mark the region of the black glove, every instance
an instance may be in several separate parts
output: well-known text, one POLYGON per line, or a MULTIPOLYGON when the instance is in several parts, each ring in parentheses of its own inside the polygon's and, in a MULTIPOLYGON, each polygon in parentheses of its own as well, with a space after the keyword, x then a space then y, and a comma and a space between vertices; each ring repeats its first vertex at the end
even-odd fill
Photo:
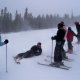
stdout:
POLYGON ((52 35, 51 40, 54 40, 54 37, 52 35))
POLYGON ((9 42, 8 39, 5 39, 4 43, 7 44, 9 42))

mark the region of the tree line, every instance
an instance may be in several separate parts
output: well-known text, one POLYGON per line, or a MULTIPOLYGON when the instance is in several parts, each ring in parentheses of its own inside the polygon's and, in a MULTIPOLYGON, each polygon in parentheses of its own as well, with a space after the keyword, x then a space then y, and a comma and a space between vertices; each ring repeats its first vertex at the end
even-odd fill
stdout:
POLYGON ((71 16, 68 15, 70 14, 64 14, 64 16, 62 17, 58 14, 51 15, 53 14, 49 15, 48 14, 44 16, 45 15, 39 15, 36 17, 33 16, 32 13, 29 13, 27 7, 25 10, 23 17, 22 16, 20 12, 19 14, 17 10, 16 10, 14 19, 13 20, 12 13, 8 12, 7 7, 3 8, 5 9, 1 9, 0 14, 0 32, 6 33, 7 32, 13 32, 22 31, 26 30, 24 31, 31 29, 43 29, 56 27, 57 25, 60 21, 64 21, 66 23, 64 24, 71 25, 72 26, 76 20, 80 20, 80 15, 78 16, 74 16, 72 12, 71 16))

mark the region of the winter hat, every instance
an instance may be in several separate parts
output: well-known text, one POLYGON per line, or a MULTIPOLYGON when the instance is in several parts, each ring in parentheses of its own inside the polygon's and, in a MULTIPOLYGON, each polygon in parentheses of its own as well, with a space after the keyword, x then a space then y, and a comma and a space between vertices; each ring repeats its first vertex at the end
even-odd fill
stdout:
POLYGON ((63 21, 59 22, 64 26, 65 26, 63 21))
POLYGON ((58 24, 58 29, 62 28, 64 25, 61 23, 58 24))
POLYGON ((38 42, 37 45, 41 45, 41 42, 38 42))
POLYGON ((68 30, 71 31, 71 27, 68 27, 68 30))

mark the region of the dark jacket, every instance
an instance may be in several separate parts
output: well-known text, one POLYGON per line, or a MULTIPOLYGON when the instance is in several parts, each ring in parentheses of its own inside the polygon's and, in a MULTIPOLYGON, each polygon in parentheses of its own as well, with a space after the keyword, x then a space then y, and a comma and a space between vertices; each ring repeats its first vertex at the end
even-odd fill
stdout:
POLYGON ((42 53, 42 49, 41 46, 35 45, 31 47, 31 49, 23 53, 18 54, 19 57, 27 58, 40 55, 42 53))
POLYGON ((33 54, 37 56, 41 54, 42 53, 42 49, 41 46, 35 45, 31 47, 31 52, 32 50, 33 54))
POLYGON ((80 35, 80 24, 79 23, 75 23, 78 35, 79 33, 80 35))
POLYGON ((54 40, 59 41, 64 41, 64 39, 66 31, 63 29, 58 29, 56 36, 54 36, 54 40))

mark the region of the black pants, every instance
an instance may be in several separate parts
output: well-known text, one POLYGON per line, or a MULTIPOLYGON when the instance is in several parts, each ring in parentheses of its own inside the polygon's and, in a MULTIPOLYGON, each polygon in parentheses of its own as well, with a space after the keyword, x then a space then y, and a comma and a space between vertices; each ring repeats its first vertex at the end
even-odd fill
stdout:
POLYGON ((65 41, 66 40, 62 41, 62 59, 65 59, 66 57, 66 52, 63 47, 64 47, 65 41))
POLYGON ((30 51, 25 52, 23 56, 23 58, 29 58, 35 56, 33 51, 29 50, 30 51))
POLYGON ((80 43, 80 34, 77 34, 77 38, 79 43, 80 43))
POLYGON ((19 53, 16 57, 16 59, 21 58, 22 60, 24 53, 19 53))
POLYGON ((63 47, 62 42, 56 42, 56 44, 54 52, 54 62, 62 62, 62 51, 63 47))
POLYGON ((22 53, 20 53, 15 57, 18 58, 22 58, 20 59, 25 58, 29 58, 34 56, 34 53, 30 50, 22 53))
POLYGON ((73 49, 72 42, 70 41, 68 41, 68 50, 72 50, 73 49))

